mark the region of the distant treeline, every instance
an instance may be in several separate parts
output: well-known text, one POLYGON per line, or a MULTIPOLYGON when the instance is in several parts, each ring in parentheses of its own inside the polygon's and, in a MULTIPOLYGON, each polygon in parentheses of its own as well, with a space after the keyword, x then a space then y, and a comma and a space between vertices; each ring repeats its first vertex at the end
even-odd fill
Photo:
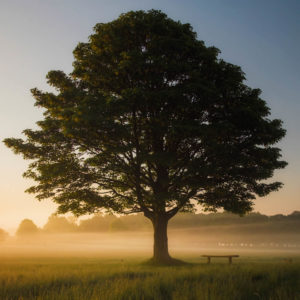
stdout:
POLYGON ((0 242, 5 240, 8 236, 8 233, 4 230, 0 228, 0 242))
MULTIPOLYGON (((289 215, 284 215, 280 214, 272 216, 268 216, 258 213, 251 213, 242 217, 228 213, 217 213, 203 214, 181 213, 170 220, 169 229, 184 229, 189 228, 198 229, 203 229, 203 227, 211 227, 215 226, 235 232, 241 230, 245 232, 259 229, 261 231, 275 233, 300 233, 300 212, 296 211, 289 215)), ((95 214, 92 218, 78 220, 75 218, 67 218, 62 216, 52 215, 49 218, 47 223, 42 228, 38 228, 31 220, 26 219, 21 222, 16 233, 19 236, 38 233, 49 233, 94 232, 92 233, 101 232, 132 231, 148 231, 152 230, 152 225, 150 221, 141 214, 121 216, 95 214)), ((1 239, 1 229, 0 231, 0 241, 1 239)), ((3 236, 5 234, 3 230, 3 236)))

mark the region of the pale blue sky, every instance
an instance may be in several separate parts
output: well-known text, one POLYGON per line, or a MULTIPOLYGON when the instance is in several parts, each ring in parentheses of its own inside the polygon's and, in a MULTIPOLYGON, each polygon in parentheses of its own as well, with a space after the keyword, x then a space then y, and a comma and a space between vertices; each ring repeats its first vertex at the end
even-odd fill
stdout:
MULTIPOLYGON (((300 62, 299 58, 300 48, 300 1, 285 0, 225 0, 196 1, 160 0, 139 1, 103 0, 0 0, 0 141, 7 137, 18 137, 23 129, 34 127, 34 123, 41 118, 41 112, 33 106, 34 102, 29 92, 32 87, 47 89, 45 76, 49 70, 60 69, 70 73, 72 69, 72 52, 78 42, 86 41, 96 23, 101 22, 108 22, 116 18, 122 13, 132 10, 160 9, 173 19, 190 23, 198 34, 198 38, 205 41, 208 46, 214 45, 222 51, 221 56, 227 61, 241 66, 247 77, 247 84, 253 87, 262 89, 263 97, 271 108, 272 116, 281 118, 287 131, 287 137, 278 145, 282 148, 284 159, 289 162, 288 168, 276 172, 276 179, 283 181, 285 185, 283 189, 264 198, 257 199, 255 209, 265 214, 288 213, 300 209, 300 185, 299 180, 300 168, 300 104, 299 100, 300 88, 300 62)), ((40 203, 31 195, 24 194, 24 190, 31 184, 21 176, 28 164, 20 157, 15 155, 0 142, 0 227, 13 228, 25 217, 33 219, 39 225, 43 224, 51 213, 56 209, 50 201, 40 203)))

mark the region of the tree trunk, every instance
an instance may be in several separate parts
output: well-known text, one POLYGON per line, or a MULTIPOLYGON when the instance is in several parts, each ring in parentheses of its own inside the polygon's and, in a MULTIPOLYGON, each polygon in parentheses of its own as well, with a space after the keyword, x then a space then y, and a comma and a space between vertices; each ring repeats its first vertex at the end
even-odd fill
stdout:
POLYGON ((151 220, 153 225, 154 233, 154 249, 152 261, 159 264, 162 263, 169 263, 173 260, 172 259, 169 254, 168 249, 168 241, 167 232, 168 218, 165 216, 156 216, 151 220))

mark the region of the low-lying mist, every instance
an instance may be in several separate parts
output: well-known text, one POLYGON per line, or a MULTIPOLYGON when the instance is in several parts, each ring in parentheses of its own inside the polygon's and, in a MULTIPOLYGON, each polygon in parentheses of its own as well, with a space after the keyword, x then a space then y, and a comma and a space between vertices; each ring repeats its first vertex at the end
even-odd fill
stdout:
MULTIPOLYGON (((152 252, 153 239, 153 235, 151 231, 127 231, 125 232, 103 233, 75 233, 49 234, 41 233, 33 235, 19 236, 10 237, 1 243, 0 256, 90 256, 106 256, 120 258, 120 259, 132 256, 151 256, 152 252)), ((210 253, 251 253, 276 252, 278 253, 287 252, 291 254, 300 254, 300 240, 298 235, 264 235, 254 231, 252 234, 244 235, 232 234, 228 228, 229 233, 225 233, 223 228, 215 226, 203 227, 200 231, 198 228, 182 229, 173 229, 169 230, 169 247, 171 255, 179 255, 184 254, 199 255, 210 253)))
MULTIPOLYGON (((117 257, 121 259, 130 256, 151 256, 153 244, 153 232, 151 222, 142 215, 134 215, 121 217, 97 215, 84 220, 51 215, 43 228, 39 228, 30 220, 26 219, 22 221, 14 236, 10 236, 2 230, 0 234, 0 255, 11 256, 15 255, 22 256, 76 256, 80 255, 117 257)), ((226 213, 205 214, 179 214, 170 221, 168 231, 170 255, 186 254, 199 255, 208 253, 265 253, 269 252, 280 253, 285 252, 289 253, 300 254, 300 212, 295 212, 289 216, 278 215, 269 217, 258 213, 254 213, 242 218, 238 216, 226 213)))

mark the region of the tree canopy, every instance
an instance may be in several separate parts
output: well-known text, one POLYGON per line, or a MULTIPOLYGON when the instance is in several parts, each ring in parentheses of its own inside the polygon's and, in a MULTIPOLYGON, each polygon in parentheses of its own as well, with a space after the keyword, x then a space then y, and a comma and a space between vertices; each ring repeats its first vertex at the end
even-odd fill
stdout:
POLYGON ((69 220, 64 217, 57 216, 54 214, 48 218, 48 219, 47 223, 44 225, 43 230, 44 232, 51 233, 55 233, 59 232, 62 233, 71 232, 75 232, 77 229, 77 225, 73 222, 69 220))
POLYGON ((20 224, 16 232, 16 235, 20 236, 24 236, 28 235, 37 234, 39 231, 39 229, 33 221, 29 219, 24 219, 20 224))
POLYGON ((25 139, 5 139, 6 145, 32 162, 24 175, 35 180, 37 184, 26 191, 35 194, 39 200, 49 198, 58 204, 58 211, 62 213, 71 212, 79 215, 103 210, 120 213, 142 212, 153 222, 156 243, 167 244, 166 228, 168 220, 179 211, 192 210, 196 204, 210 210, 221 208, 227 211, 242 214, 251 210, 256 195, 263 196, 280 188, 282 183, 265 181, 273 176, 274 170, 285 167, 286 163, 280 159, 280 149, 273 146, 286 134, 280 119, 270 119, 270 110, 265 101, 260 97, 261 91, 244 85, 245 76, 240 67, 226 62, 219 58, 219 50, 214 47, 206 47, 203 41, 198 40, 190 25, 174 21, 158 10, 129 12, 111 22, 97 24, 87 43, 79 43, 74 52, 73 72, 68 75, 61 71, 50 71, 47 76, 48 82, 57 92, 44 92, 35 88, 32 93, 36 101, 35 105, 44 109, 44 119, 38 122, 39 130, 24 129, 25 139))

